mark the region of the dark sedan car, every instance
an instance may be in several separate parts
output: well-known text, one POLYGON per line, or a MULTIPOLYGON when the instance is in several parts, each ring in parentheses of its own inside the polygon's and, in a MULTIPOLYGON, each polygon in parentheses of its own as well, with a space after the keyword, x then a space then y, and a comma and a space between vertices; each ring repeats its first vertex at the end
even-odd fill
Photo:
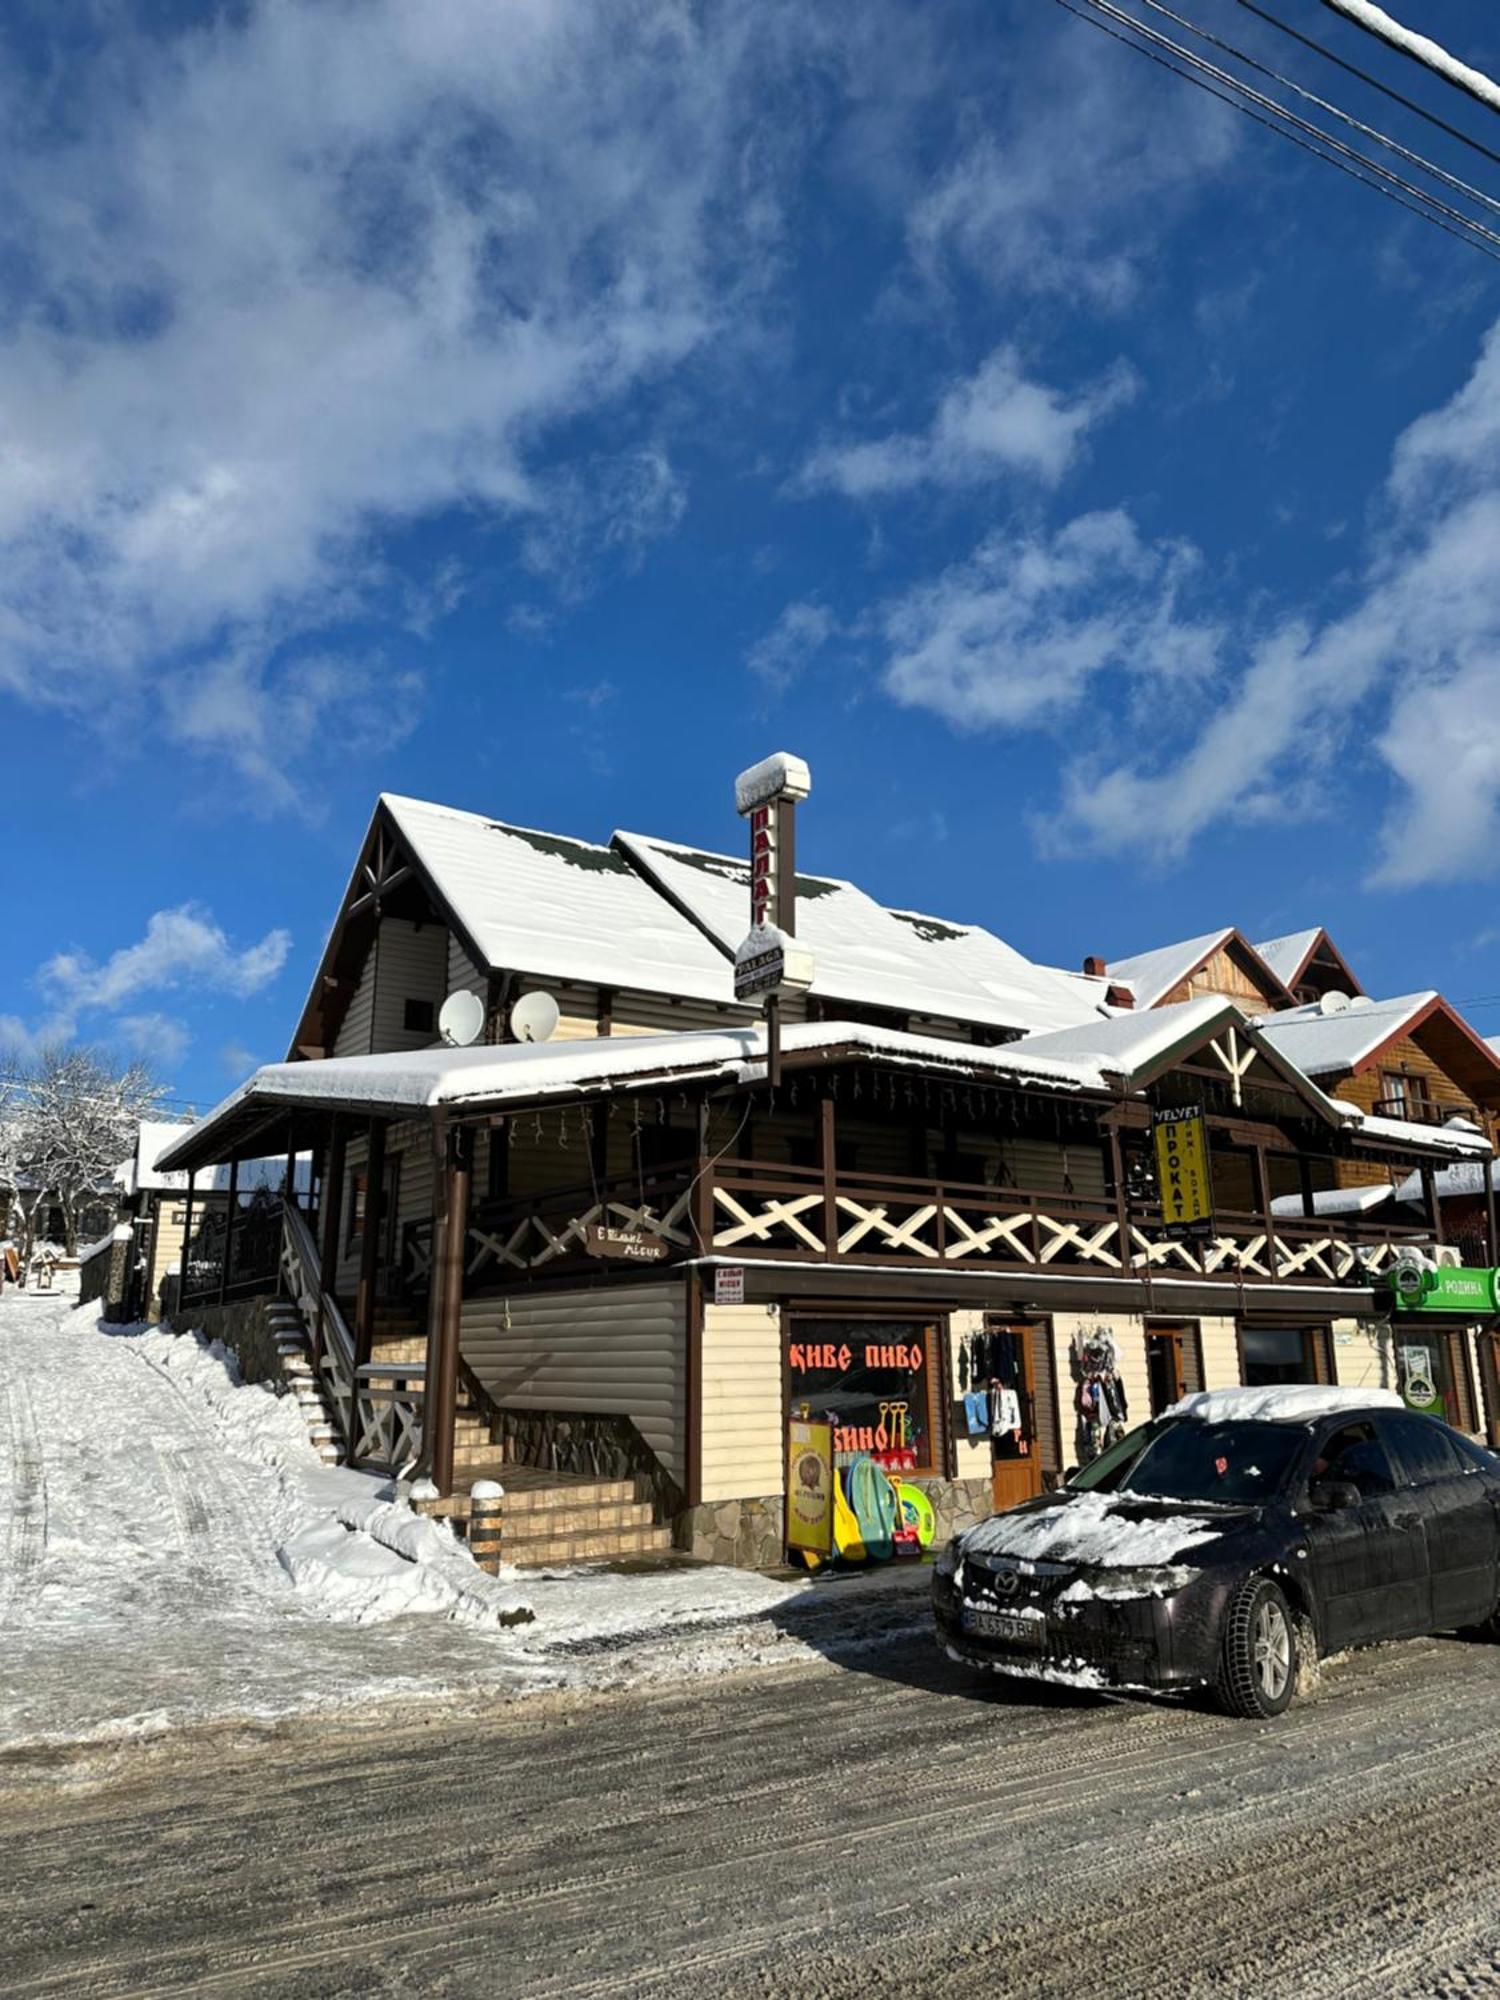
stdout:
POLYGON ((1325 1391, 1328 1406, 1309 1416, 1309 1396, 1222 1392, 1141 1428, 1070 1479, 1067 1487, 987 1520, 950 1544, 936 1566, 932 1591, 939 1637, 953 1656, 986 1668, 1103 1688, 1164 1690, 1212 1687, 1224 1709, 1240 1717, 1270 1717, 1286 1709, 1296 1689, 1300 1654, 1469 1627, 1500 1637, 1500 1459, 1438 1421, 1405 1411, 1392 1396, 1363 1403, 1325 1391))

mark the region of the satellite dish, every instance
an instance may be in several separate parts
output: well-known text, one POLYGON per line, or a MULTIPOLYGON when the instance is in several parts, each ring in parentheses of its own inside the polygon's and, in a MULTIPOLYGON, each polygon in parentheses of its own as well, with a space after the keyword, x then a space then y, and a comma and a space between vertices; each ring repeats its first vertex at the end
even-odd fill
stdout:
POLYGON ((552 994, 539 990, 523 996, 511 1009, 509 1020, 511 1030, 518 1042, 546 1042, 555 1034, 560 1020, 560 1008, 552 994))
POLYGON ((453 992, 445 1000, 439 1014, 438 1025, 442 1041, 450 1046, 467 1047, 476 1042, 483 1030, 485 1021, 485 1005, 480 996, 471 990, 461 989, 453 992))
POLYGON ((1341 1014, 1349 1009, 1351 1003, 1348 995, 1337 989, 1332 989, 1322 995, 1318 1003, 1319 1012, 1325 1016, 1341 1014))
POLYGON ((1360 1010, 1370 1008, 1374 1003, 1368 995, 1360 994, 1350 999, 1347 1004, 1351 1010, 1360 1010))

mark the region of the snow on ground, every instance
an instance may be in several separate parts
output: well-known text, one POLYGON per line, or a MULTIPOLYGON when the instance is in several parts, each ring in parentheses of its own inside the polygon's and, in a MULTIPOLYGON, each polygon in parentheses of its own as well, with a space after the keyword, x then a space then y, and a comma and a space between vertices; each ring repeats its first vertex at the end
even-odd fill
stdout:
POLYGON ((192 1336, 107 1328, 68 1298, 6 1289, 0 1310, 0 1746, 152 1734, 190 1722, 267 1721, 314 1710, 376 1711, 400 1702, 525 1695, 804 1659, 926 1621, 922 1573, 824 1585, 702 1565, 486 1576, 447 1529, 392 1501, 388 1481, 322 1465, 307 1440, 293 1399, 239 1383, 232 1357, 192 1336), (533 1623, 502 1623, 529 1606, 533 1623))

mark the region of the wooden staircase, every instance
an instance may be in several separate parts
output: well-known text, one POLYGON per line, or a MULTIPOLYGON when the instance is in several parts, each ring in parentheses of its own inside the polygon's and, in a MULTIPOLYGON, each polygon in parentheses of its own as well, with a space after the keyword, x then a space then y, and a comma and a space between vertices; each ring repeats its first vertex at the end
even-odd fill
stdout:
POLYGON ((455 1443, 455 1492, 446 1499, 412 1502, 417 1511, 451 1520, 456 1531, 466 1535, 472 1510, 471 1490, 476 1480, 495 1480, 504 1487, 502 1548, 499 1560, 475 1555, 482 1567, 493 1570, 501 1564, 534 1567, 631 1560, 671 1551, 672 1530, 655 1522, 652 1502, 640 1497, 634 1481, 552 1471, 506 1461, 501 1448, 471 1440, 455 1443))
POLYGON ((276 1296, 267 1305, 267 1325, 280 1358, 283 1375, 291 1386, 310 1438, 321 1459, 328 1464, 342 1463, 344 1454, 336 1421, 314 1369, 308 1340, 299 1309, 292 1300, 276 1296))

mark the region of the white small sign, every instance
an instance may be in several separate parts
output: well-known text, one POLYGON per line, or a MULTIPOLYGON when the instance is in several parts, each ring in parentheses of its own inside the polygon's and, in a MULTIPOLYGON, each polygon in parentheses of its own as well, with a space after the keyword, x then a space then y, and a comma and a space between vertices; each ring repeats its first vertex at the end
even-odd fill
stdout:
POLYGON ((714 1304, 719 1305, 742 1305, 744 1301, 744 1289, 745 1271, 743 1266, 720 1265, 715 1267, 714 1292, 714 1304))
POLYGON ((734 972, 735 999, 745 1001, 784 991, 802 991, 811 986, 814 974, 813 954, 773 925, 761 925, 752 930, 737 949, 734 972))

